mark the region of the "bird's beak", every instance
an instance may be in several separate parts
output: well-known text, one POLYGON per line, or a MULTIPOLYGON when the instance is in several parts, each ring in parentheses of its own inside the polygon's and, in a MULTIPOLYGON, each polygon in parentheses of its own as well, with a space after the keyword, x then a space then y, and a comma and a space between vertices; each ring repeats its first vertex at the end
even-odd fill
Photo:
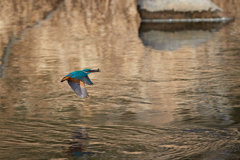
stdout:
POLYGON ((91 70, 88 72, 100 72, 100 71, 99 67, 97 70, 91 70))

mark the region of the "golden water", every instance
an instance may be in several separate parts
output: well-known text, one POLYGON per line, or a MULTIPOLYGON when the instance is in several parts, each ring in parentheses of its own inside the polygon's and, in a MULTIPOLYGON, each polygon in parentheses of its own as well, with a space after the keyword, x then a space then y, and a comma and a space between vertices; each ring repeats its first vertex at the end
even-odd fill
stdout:
POLYGON ((1 12, 2 19, 0 23, 1 49, 2 53, 0 88, 0 160, 54 159, 174 159, 240 159, 239 119, 240 109, 240 85, 239 44, 240 40, 239 19, 218 29, 206 30, 183 30, 172 32, 157 30, 138 33, 139 18, 134 7, 135 1, 118 2, 105 0, 89 3, 66 1, 60 2, 55 6, 47 1, 42 1, 37 4, 30 0, 27 4, 14 4, 10 1, 2 1, 7 9, 1 12), (67 83, 60 83, 61 78, 70 72, 86 68, 101 69, 101 73, 93 73, 88 75, 95 85, 87 87, 90 97, 86 99, 81 99, 75 95, 67 83))

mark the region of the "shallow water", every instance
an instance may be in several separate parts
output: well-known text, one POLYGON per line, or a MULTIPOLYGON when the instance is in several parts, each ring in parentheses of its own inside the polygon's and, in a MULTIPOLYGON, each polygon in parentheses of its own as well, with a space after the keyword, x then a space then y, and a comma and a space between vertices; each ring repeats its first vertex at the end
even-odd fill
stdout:
POLYGON ((26 28, 15 35, 10 36, 2 63, 0 84, 1 88, 0 97, 1 106, 0 111, 0 155, 1 159, 89 159, 209 159, 240 159, 240 154, 239 119, 240 109, 240 84, 239 45, 240 39, 238 27, 240 22, 238 20, 217 29, 205 30, 185 30, 169 31, 153 30, 136 33, 120 34, 115 34, 103 31, 100 36, 90 35, 85 35, 78 31, 70 19, 56 21, 54 17, 41 21, 40 25, 26 28), (83 100, 76 96, 67 83, 60 83, 61 78, 70 72, 86 68, 101 68, 101 73, 93 73, 88 75, 95 85, 87 87, 90 97, 83 100))

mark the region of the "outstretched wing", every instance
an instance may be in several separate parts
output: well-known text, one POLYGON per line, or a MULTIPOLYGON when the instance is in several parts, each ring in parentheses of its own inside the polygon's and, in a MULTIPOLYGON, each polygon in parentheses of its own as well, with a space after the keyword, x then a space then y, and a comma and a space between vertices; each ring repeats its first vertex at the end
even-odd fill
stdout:
POLYGON ((84 77, 80 80, 89 85, 93 85, 92 81, 90 80, 88 76, 86 76, 84 77))
POLYGON ((73 90, 79 97, 84 98, 88 97, 88 94, 83 82, 80 81, 80 83, 74 82, 72 82, 68 81, 68 83, 73 90))

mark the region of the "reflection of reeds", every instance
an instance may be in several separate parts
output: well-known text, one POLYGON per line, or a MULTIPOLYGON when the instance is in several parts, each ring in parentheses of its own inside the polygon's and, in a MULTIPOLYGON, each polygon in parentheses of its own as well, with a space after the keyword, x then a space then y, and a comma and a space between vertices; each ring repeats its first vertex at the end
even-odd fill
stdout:
POLYGON ((9 39, 9 41, 7 45, 7 47, 5 47, 1 60, 2 62, 0 68, 0 77, 3 78, 5 77, 5 67, 7 66, 8 62, 8 58, 10 54, 12 45, 13 45, 16 40, 14 36, 12 35, 9 39))
MULTIPOLYGON (((17 37, 21 36, 21 35, 26 28, 29 28, 37 26, 41 20, 43 20, 49 18, 50 13, 55 10, 58 6, 59 2, 58 0, 54 0, 48 1, 46 0, 33 2, 33 1, 18 2, 14 1, 2 0, 0 2, 1 11, 0 9, 0 30, 1 28, 0 35, 1 41, 0 48, 9 47, 9 42, 8 42, 11 36, 14 35, 17 37)), ((4 52, 0 52, 0 56, 2 56, 1 54, 4 52)))
MULTIPOLYGON (((80 0, 74 1, 54 0, 30 1, 18 2, 11 0, 1 0, 0 3, 1 10, 0 11, 0 37, 1 39, 0 48, 6 47, 11 33, 17 37, 21 36, 20 33, 24 30, 33 28, 41 26, 44 21, 48 21, 52 26, 60 25, 61 22, 67 24, 64 32, 71 30, 75 37, 79 38, 78 34, 84 35, 84 39, 87 34, 96 34, 104 37, 108 33, 114 33, 121 34, 127 31, 135 32, 137 35, 137 30, 140 20, 136 9, 136 4, 135 0, 113 1, 115 0, 92 1, 88 1, 84 2, 80 0)), ((3 52, 1 52, 0 56, 2 56, 3 52)))

